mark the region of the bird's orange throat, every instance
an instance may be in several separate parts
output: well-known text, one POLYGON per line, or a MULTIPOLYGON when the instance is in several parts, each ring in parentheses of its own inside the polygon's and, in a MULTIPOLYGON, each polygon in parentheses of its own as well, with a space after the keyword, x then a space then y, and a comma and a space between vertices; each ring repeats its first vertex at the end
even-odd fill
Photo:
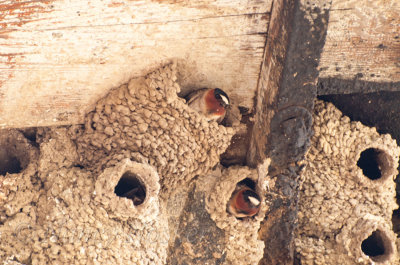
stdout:
POLYGON ((225 114, 225 109, 221 104, 215 97, 214 93, 214 89, 210 89, 205 96, 205 99, 207 107, 207 111, 211 114, 217 115, 221 115, 225 114))

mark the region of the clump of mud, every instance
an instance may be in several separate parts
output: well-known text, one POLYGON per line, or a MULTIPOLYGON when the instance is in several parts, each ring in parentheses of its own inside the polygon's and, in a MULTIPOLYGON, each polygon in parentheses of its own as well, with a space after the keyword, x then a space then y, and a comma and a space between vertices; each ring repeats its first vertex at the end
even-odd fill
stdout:
POLYGON ((94 171, 98 171, 114 164, 124 158, 130 158, 135 160, 138 152, 149 164, 157 168, 160 175, 162 190, 174 189, 178 185, 184 185, 196 175, 206 172, 219 162, 219 155, 226 150, 234 133, 234 129, 219 125, 215 122, 209 122, 201 115, 187 106, 184 99, 177 96, 180 90, 177 80, 175 63, 164 67, 144 77, 133 79, 128 83, 112 91, 104 98, 98 102, 94 111, 89 113, 84 131, 78 132, 76 141, 80 164, 94 171))

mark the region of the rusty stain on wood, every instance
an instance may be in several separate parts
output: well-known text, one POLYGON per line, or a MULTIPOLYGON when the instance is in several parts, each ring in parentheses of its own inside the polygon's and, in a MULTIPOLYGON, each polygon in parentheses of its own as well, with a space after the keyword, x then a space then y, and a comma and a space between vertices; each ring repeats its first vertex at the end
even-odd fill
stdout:
POLYGON ((113 2, 107 5, 109 7, 117 7, 122 6, 126 3, 122 2, 113 2))
MULTIPOLYGON (((9 33, 15 31, 24 24, 35 20, 34 17, 37 12, 49 12, 48 6, 52 1, 48 0, 38 1, 29 1, 15 0, 0 4, 0 39, 7 40, 9 39, 9 33)), ((13 78, 13 71, 3 71, 6 69, 10 70, 15 68, 16 61, 16 57, 20 56, 23 57, 25 53, 15 52, 0 52, 0 70, 0 87, 8 80, 13 78), (3 63, 7 66, 1 66, 3 63)), ((4 43, 0 41, 0 46, 11 46, 16 44, 14 43, 4 43)), ((0 92, 0 99, 4 100, 5 92, 0 92)), ((0 106, 0 114, 5 107, 0 106)))
MULTIPOLYGON (((20 27, 24 24, 35 20, 34 18, 36 14, 40 12, 42 13, 51 11, 51 8, 49 8, 50 3, 55 0, 42 0, 30 1, 18 0, 15 0, 0 4, 0 21, 5 21, 0 23, 0 31, 6 30, 11 27, 20 27)), ((17 28, 11 28, 6 32, 17 30, 17 28)))

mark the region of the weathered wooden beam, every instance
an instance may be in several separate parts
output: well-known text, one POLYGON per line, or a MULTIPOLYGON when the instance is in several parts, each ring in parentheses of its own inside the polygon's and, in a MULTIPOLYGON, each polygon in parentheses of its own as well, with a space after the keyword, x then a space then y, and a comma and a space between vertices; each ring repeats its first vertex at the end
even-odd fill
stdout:
POLYGON ((266 215, 265 220, 260 231, 260 236, 265 242, 264 257, 260 264, 293 264, 294 260, 293 240, 297 217, 298 184, 298 178, 301 167, 298 163, 303 157, 308 148, 312 122, 311 113, 317 89, 318 65, 325 39, 329 15, 330 1, 275 0, 273 4, 264 58, 259 80, 255 118, 247 161, 249 165, 255 166, 268 156, 272 158, 270 169, 272 177, 276 179, 275 187, 267 196, 272 205, 266 215))
POLYGON ((326 40, 320 63, 320 81, 319 94, 370 92, 381 90, 394 91, 400 91, 400 2, 395 0, 391 1, 381 0, 333 0, 326 40), (371 82, 382 84, 374 87, 371 82))
POLYGON ((129 1, 99 0, 83 1, 37 0, 35 1, 3 1, 0 7, 0 127, 16 127, 57 125, 81 123, 84 115, 100 97, 105 95, 110 89, 124 83, 134 76, 140 76, 152 69, 172 59, 177 59, 179 70, 179 82, 184 92, 190 89, 205 87, 221 87, 231 96, 232 100, 249 109, 253 108, 253 96, 255 92, 263 53, 272 0, 208 1, 129 1))
POLYGON ((282 76, 291 27, 291 19, 293 15, 293 11, 294 1, 286 0, 275 0, 271 12, 271 17, 268 30, 268 34, 264 54, 264 58, 261 67, 256 97, 255 114, 255 121, 253 127, 250 145, 247 156, 247 164, 254 166, 259 162, 266 158, 265 151, 267 140, 267 136, 270 132, 270 122, 275 113, 273 106, 275 104, 282 76))
MULTIPOLYGON (((318 74, 318 64, 324 43, 328 19, 329 1, 319 1, 318 4, 300 1, 296 6, 296 20, 293 22, 295 1, 276 0, 273 5, 263 63, 261 69, 256 99, 255 118, 251 141, 247 157, 247 164, 254 166, 271 154, 275 155, 276 151, 269 141, 272 126, 279 130, 279 126, 285 126, 278 122, 284 122, 294 118, 296 114, 304 116, 305 122, 309 119, 305 113, 313 108, 313 100, 316 95, 316 89, 318 74), (275 116, 277 122, 272 122, 275 116)), ((286 151, 286 155, 292 156, 290 160, 275 159, 275 163, 285 164, 298 160, 298 157, 286 151)), ((290 140, 297 141, 295 138, 290 140)))

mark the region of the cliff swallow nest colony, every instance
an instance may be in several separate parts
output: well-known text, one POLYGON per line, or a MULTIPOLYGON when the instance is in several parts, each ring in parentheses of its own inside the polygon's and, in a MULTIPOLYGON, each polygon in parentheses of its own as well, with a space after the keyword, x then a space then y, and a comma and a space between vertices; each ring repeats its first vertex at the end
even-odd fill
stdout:
MULTIPOLYGON (((96 104, 95 109, 86 116, 85 126, 37 129, 36 139, 28 140, 17 130, 5 130, 0 133, 3 161, 0 174, 0 260, 7 264, 166 264, 170 242, 175 224, 168 219, 174 214, 179 215, 179 208, 167 209, 170 202, 196 175, 207 175, 219 161, 219 156, 228 146, 235 130, 207 121, 198 113, 189 108, 177 94, 180 88, 176 81, 176 64, 170 64, 143 77, 136 78, 113 90, 96 104)), ((249 224, 243 224, 244 229, 234 232, 238 220, 226 214, 224 207, 236 183, 222 186, 226 181, 209 188, 208 211, 222 229, 230 229, 227 264, 252 264, 261 258, 263 252, 249 255, 245 243, 257 250, 263 249, 263 244, 256 236, 262 217, 255 218, 252 230, 245 231, 249 224), (213 195, 214 189, 226 191, 224 196, 213 195), (222 217, 214 214, 222 208, 222 217), (245 232, 249 238, 235 235, 245 232), (225 217, 229 221, 220 221, 225 217)), ((244 172, 223 171, 229 176, 241 173, 238 182, 247 175, 256 174, 254 170, 243 168, 244 172)))
POLYGON ((295 242, 297 252, 302 264, 399 264, 398 252, 396 248, 396 237, 392 229, 391 217, 394 209, 398 207, 395 200, 395 185, 394 181, 397 171, 400 149, 389 135, 381 135, 373 128, 366 127, 359 122, 352 122, 331 104, 317 100, 314 111, 314 117, 312 145, 306 157, 308 164, 302 174, 303 184, 300 192, 298 237, 295 242))

